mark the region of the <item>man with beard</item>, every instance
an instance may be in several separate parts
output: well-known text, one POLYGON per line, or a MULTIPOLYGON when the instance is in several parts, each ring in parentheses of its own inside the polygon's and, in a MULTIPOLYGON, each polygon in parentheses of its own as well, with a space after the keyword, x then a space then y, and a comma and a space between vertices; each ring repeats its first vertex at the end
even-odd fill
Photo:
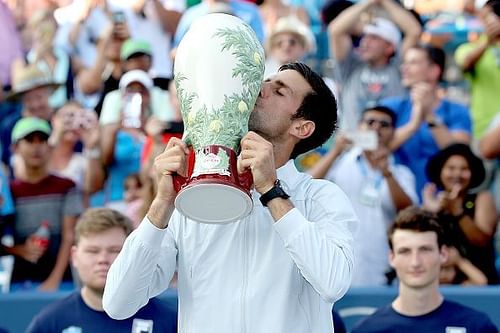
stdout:
POLYGON ((127 236, 132 231, 132 223, 128 218, 116 211, 106 208, 88 209, 80 218, 76 227, 76 240, 71 252, 73 265, 78 273, 82 283, 82 288, 63 299, 55 302, 47 307, 34 317, 26 332, 32 333, 55 332, 159 332, 172 333, 176 332, 176 312, 154 298, 132 318, 121 321, 115 320, 106 315, 102 307, 102 296, 107 273, 110 266, 120 251, 127 236))
POLYGON ((349 200, 341 190, 331 182, 312 179, 295 168, 293 158, 320 145, 331 136, 336 124, 336 100, 322 79, 304 64, 294 63, 282 66, 277 74, 265 80, 249 121, 249 131, 242 139, 238 168, 240 172, 249 169, 253 176, 253 211, 246 217, 233 223, 221 224, 205 224, 192 221, 175 210, 174 203, 177 194, 172 183, 172 174, 177 173, 185 176, 188 148, 185 143, 175 137, 170 140, 164 152, 156 158, 155 165, 158 181, 158 190, 146 216, 138 228, 131 234, 109 272, 103 299, 104 309, 112 318, 123 319, 132 315, 151 298, 166 289, 176 267, 178 271, 179 305, 179 330, 198 332, 333 332, 332 304, 344 295, 350 284, 353 265, 353 234, 357 221, 349 200))

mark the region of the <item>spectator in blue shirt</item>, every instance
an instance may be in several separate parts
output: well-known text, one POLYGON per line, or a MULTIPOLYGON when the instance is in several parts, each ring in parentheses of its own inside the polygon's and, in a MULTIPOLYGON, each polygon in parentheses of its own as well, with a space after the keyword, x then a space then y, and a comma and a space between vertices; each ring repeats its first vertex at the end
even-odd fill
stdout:
POLYGON ((429 158, 448 145, 455 142, 470 143, 472 126, 469 111, 465 106, 452 102, 442 96, 442 92, 439 88, 439 83, 442 78, 445 67, 445 54, 442 49, 428 46, 416 46, 411 48, 405 53, 401 69, 402 75, 401 83, 408 89, 408 94, 400 97, 391 97, 384 99, 381 103, 395 112, 397 116, 396 131, 391 147, 395 152, 396 159, 401 163, 409 167, 416 177, 416 190, 420 197, 423 188, 427 181, 425 173, 425 166, 429 158))

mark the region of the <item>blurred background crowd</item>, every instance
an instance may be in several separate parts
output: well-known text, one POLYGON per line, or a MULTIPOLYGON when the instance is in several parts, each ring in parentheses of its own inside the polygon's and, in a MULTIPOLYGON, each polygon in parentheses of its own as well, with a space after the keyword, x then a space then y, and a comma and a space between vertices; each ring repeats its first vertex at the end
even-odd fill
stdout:
POLYGON ((297 165, 314 177, 332 180, 348 194, 361 221, 356 237, 357 257, 353 286, 379 286, 395 283, 388 262, 387 228, 399 211, 414 204, 438 214, 447 234, 452 255, 442 270, 442 284, 482 285, 499 283, 500 245, 497 228, 500 205, 500 97, 500 1, 363 0, 130 0, 0 0, 0 156, 0 232, 3 269, 13 262, 9 277, 3 279, 4 290, 21 290, 58 290, 63 283, 78 284, 78 277, 69 262, 78 217, 89 207, 110 207, 127 215, 137 228, 154 195, 155 183, 150 171, 153 160, 172 136, 181 137, 183 130, 182 116, 171 74, 176 48, 192 22, 206 13, 222 12, 240 17, 251 26, 266 50, 266 75, 272 75, 284 62, 303 61, 322 74, 339 100, 339 129, 327 144, 298 158, 297 165))

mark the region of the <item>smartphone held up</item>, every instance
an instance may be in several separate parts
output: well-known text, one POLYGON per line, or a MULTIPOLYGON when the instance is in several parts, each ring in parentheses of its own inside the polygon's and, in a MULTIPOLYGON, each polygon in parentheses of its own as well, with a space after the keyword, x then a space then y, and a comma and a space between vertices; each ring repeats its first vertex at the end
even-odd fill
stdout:
POLYGON ((140 128, 142 125, 141 117, 142 111, 142 95, 139 93, 134 93, 130 94, 126 94, 124 99, 123 110, 123 126, 127 128, 140 128))

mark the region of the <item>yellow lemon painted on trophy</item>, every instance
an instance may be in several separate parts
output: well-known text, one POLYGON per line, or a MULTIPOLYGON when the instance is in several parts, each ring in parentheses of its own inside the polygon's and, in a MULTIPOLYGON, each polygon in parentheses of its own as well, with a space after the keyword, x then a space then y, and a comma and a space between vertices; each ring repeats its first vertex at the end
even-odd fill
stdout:
POLYGON ((193 110, 189 112, 188 117, 188 123, 190 126, 193 122, 194 123, 196 116, 196 112, 193 110))
POLYGON ((209 127, 210 131, 218 133, 222 128, 223 125, 221 121, 219 120, 214 120, 210 123, 209 127))
POLYGON ((262 60, 261 56, 256 51, 253 56, 254 60, 257 64, 261 64, 262 60))
POLYGON ((242 113, 244 113, 248 111, 248 107, 246 103, 244 101, 240 101, 238 105, 238 110, 242 113))

